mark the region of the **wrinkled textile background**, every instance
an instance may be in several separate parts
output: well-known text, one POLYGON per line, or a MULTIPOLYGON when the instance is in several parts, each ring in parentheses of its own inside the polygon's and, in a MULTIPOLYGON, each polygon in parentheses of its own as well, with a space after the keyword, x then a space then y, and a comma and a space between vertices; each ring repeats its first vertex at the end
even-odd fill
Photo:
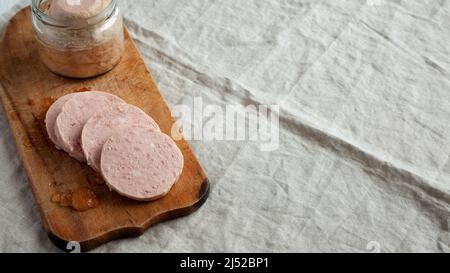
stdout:
MULTIPOLYGON (((201 210, 191 216, 156 226, 140 238, 112 242, 96 250, 102 252, 242 251, 273 252, 340 251, 367 252, 368 243, 379 245, 383 252, 450 251, 450 0, 270 0, 171 0, 133 1, 124 2, 126 23, 170 106, 190 102, 194 96, 202 97, 204 102, 224 106, 228 104, 280 104, 280 148, 272 152, 261 152, 257 143, 215 141, 191 143, 212 182, 211 197, 201 210)), ((43 232, 38 212, 15 149, 7 122, 2 111, 0 117, 0 251, 57 251, 43 232)), ((0 27, 4 27, 9 17, 28 1, 2 0, 0 4, 0 27)))

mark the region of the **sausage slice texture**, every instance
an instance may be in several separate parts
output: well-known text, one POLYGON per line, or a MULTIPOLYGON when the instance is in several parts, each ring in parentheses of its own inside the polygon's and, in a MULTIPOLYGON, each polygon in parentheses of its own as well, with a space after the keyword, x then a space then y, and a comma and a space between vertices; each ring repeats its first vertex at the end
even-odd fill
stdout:
POLYGON ((86 161, 81 145, 81 136, 83 128, 87 121, 95 114, 104 110, 113 105, 122 104, 126 103, 118 97, 108 93, 97 91, 91 91, 89 92, 77 93, 66 102, 56 120, 55 129, 55 135, 61 148, 74 158, 82 162, 86 161))
POLYGON ((183 156, 176 144, 170 137, 162 133, 153 131, 148 129, 138 129, 136 130, 131 130, 114 135, 108 139, 103 148, 101 158, 101 172, 107 185, 119 194, 132 199, 140 201, 150 201, 158 199, 166 195, 177 181, 182 173, 184 162, 183 156))
POLYGON ((116 104, 103 111, 96 114, 85 124, 81 137, 82 149, 88 164, 96 171, 100 171, 100 160, 103 146, 112 135, 130 130, 134 130, 137 128, 142 128, 160 132, 158 124, 149 116, 143 111, 137 107, 129 104, 116 104))
POLYGON ((52 104, 48 111, 47 110, 45 121, 47 133, 51 141, 53 142, 57 149, 61 149, 61 147, 58 142, 58 139, 55 133, 55 126, 58 115, 60 114, 65 103, 72 98, 75 94, 72 93, 61 97, 56 101, 52 104))

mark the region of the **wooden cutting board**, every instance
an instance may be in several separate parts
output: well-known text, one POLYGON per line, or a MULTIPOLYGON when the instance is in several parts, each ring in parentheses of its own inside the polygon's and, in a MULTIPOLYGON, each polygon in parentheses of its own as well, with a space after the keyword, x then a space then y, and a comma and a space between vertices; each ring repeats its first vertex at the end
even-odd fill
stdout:
POLYGON ((168 195, 157 201, 146 203, 137 202, 119 196, 100 183, 101 178, 87 166, 77 162, 64 153, 56 150, 46 135, 44 121, 45 113, 54 100, 67 93, 89 90, 104 90, 119 96, 129 103, 138 106, 153 117, 159 124, 163 132, 170 133, 174 121, 168 108, 134 43, 126 31, 126 52, 120 64, 112 71, 102 76, 86 80, 80 80, 64 78, 49 72, 39 59, 31 22, 31 11, 29 7, 22 10, 10 21, 0 45, 0 98, 11 127, 14 139, 28 177, 33 193, 41 214, 44 227, 50 238, 59 248, 66 249, 68 241, 80 242, 83 251, 90 250, 102 244, 115 239, 140 235, 152 225, 171 219, 192 213, 204 203, 209 194, 209 183, 202 168, 185 140, 177 142, 184 155, 185 165, 181 178, 168 195), (76 191, 81 188, 92 190, 99 201, 99 207, 84 212, 80 212, 55 204, 51 200, 55 193, 76 191))

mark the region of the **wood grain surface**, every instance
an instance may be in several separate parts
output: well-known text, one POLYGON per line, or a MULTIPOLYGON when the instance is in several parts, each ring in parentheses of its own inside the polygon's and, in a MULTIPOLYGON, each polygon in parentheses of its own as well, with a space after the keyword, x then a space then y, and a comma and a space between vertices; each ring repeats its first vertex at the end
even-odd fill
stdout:
POLYGON ((62 95, 73 92, 91 90, 103 90, 119 96, 129 103, 138 106, 153 117, 160 125, 163 132, 169 133, 174 122, 169 109, 158 89, 128 32, 126 32, 126 51, 121 63, 113 70, 100 77, 84 80, 68 79, 53 74, 40 62, 31 22, 31 11, 29 7, 22 10, 12 18, 0 43, 0 98, 11 127, 14 139, 28 177, 36 201, 41 213, 43 225, 51 240, 63 250, 69 241, 79 241, 83 251, 90 250, 102 244, 115 239, 140 235, 153 225, 177 217, 188 215, 200 207, 208 197, 209 183, 202 168, 185 140, 177 142, 185 157, 185 167, 179 181, 167 196, 157 201, 146 203, 141 203, 124 198, 113 192, 99 182, 100 176, 85 165, 77 162, 63 152, 56 150, 46 134, 44 120, 45 114, 51 104, 62 95), (74 191, 80 188, 90 188, 99 200, 99 207, 83 212, 78 212, 70 208, 61 207, 50 200, 56 192, 74 191))

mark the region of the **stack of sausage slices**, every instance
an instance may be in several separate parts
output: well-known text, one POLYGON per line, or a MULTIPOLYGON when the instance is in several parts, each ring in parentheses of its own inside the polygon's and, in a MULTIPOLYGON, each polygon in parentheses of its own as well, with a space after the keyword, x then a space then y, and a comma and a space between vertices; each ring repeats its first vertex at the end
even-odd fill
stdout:
POLYGON ((183 155, 174 141, 167 135, 162 133, 157 123, 143 111, 135 106, 128 104, 118 97, 108 93, 97 91, 68 94, 60 98, 51 106, 46 115, 46 126, 49 137, 58 149, 63 150, 71 156, 81 162, 85 162, 101 174, 109 187, 121 195, 139 201, 150 201, 158 199, 166 195, 177 181, 182 173, 184 162, 183 155))

